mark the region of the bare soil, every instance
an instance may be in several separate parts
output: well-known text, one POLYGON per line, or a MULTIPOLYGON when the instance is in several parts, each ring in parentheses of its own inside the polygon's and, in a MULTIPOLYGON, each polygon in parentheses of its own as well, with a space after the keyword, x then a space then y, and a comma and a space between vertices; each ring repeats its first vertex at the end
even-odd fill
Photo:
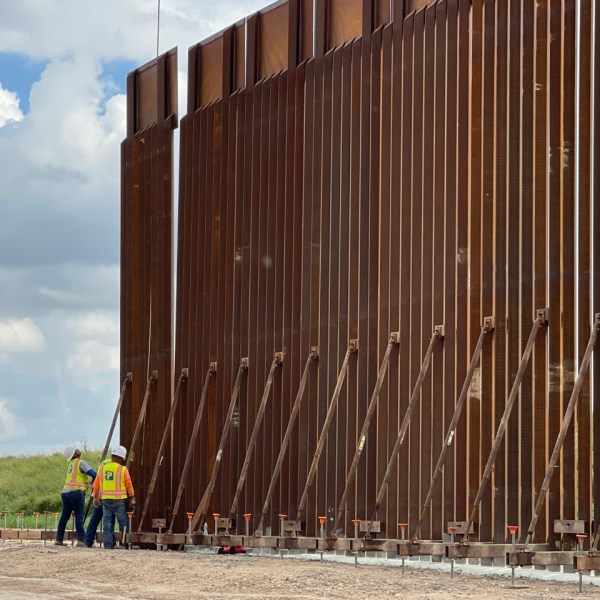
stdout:
MULTIPOLYGON (((36 543, 12 543, 0 545, 0 600, 15 599, 53 600, 58 599, 136 599, 153 600, 191 598, 214 599, 294 599, 319 600, 360 598, 378 600, 404 598, 415 600, 437 600, 455 597, 479 599, 571 599, 578 596, 576 585, 541 581, 517 580, 515 589, 508 578, 484 576, 478 577, 456 573, 452 580, 448 572, 407 568, 404 576, 399 566, 387 567, 346 564, 240 555, 233 556, 139 550, 111 550, 47 546, 36 543)), ((583 595, 600 598, 600 589, 587 585, 583 595)))

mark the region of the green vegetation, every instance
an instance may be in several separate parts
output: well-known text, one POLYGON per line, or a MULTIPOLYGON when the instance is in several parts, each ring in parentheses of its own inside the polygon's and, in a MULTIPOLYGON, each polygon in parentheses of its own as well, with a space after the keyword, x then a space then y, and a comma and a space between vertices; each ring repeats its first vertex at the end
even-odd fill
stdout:
MULTIPOLYGON (((10 514, 7 523, 8 527, 16 527, 16 511, 25 510, 25 527, 35 527, 34 512, 40 512, 38 527, 44 527, 44 511, 60 512, 62 505, 60 495, 65 478, 67 464, 61 452, 50 455, 7 457, 0 457, 0 511, 8 510, 10 514)), ((96 470, 101 457, 101 451, 85 451, 82 457, 96 470)), ((54 528, 54 519, 51 515, 47 527, 54 528)), ((0 521, 0 527, 5 526, 3 517, 0 521)))

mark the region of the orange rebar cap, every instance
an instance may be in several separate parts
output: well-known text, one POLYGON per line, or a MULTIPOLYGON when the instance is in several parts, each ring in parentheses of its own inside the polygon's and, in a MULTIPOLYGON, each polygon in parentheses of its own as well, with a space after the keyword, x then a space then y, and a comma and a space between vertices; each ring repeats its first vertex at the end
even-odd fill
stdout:
POLYGON ((134 513, 133 511, 128 511, 127 514, 130 519, 133 517, 134 513))
POLYGON ((512 525, 508 525, 508 528, 511 535, 515 534, 518 529, 518 526, 512 525))
POLYGON ((398 523, 398 525, 401 530, 405 530, 408 526, 408 524, 406 523, 398 523))
POLYGON ((215 520, 219 518, 220 517, 220 513, 213 513, 213 515, 212 515, 215 520))
POLYGON ((327 518, 326 516, 320 516, 318 517, 320 524, 324 524, 326 522, 327 518))
POLYGON ((360 520, 358 519, 352 519, 352 522, 354 526, 358 526, 360 524, 360 520))
POLYGON ((194 514, 194 513, 191 512, 187 512, 186 515, 188 519, 192 519, 194 514))
POLYGON ((280 521, 281 519, 282 521, 286 519, 287 517, 287 515, 285 514, 279 514, 280 521))
POLYGON ((249 521, 252 515, 251 513, 244 513, 243 515, 246 521, 249 521))

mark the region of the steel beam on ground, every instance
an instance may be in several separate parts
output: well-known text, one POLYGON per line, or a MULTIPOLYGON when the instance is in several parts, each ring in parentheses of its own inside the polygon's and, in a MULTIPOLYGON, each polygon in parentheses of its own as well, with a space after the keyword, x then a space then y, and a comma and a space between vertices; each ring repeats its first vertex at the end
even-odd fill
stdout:
POLYGON ((384 477, 377 496, 371 519, 369 520, 365 537, 366 539, 370 538, 373 524, 386 492, 392 474, 395 468, 395 464, 398 454, 403 443, 409 426, 412 413, 420 394, 421 387, 431 361, 431 356, 436 342, 444 339, 444 330, 443 325, 436 326, 432 335, 416 382, 399 432, 393 449, 390 456, 384 477))
POLYGON ((399 334, 395 332, 391 334, 379 371, 378 376, 367 410, 364 422, 358 440, 354 456, 349 470, 346 479, 345 487, 343 492, 332 528, 331 535, 335 537, 339 523, 344 512, 347 499, 350 492, 351 486, 354 480, 359 461, 365 444, 372 418, 376 410, 380 393, 387 371, 391 354, 393 348, 399 345, 399 334))
POLYGON ((507 566, 541 566, 572 565, 574 560, 575 553, 571 551, 524 551, 520 550, 507 552, 506 557, 506 562, 507 566))
POLYGON ((416 541, 420 534, 422 523, 426 514, 429 509, 434 490, 435 484, 441 476, 447 453, 455 438, 456 428, 459 419, 461 415, 466 398, 481 352, 486 334, 494 330, 494 321, 492 316, 485 318, 463 385, 460 395, 456 404, 455 411, 448 429, 431 481, 429 489, 426 496, 416 528, 411 539, 416 541))
POLYGON ((592 353, 595 347, 600 326, 600 313, 596 313, 587 347, 581 363, 568 405, 564 415, 562 423, 546 472, 528 529, 525 544, 526 547, 532 540, 540 513, 560 454, 577 402, 579 394, 586 376, 591 359, 592 353))
POLYGON ((217 367, 216 363, 211 363, 208 368, 205 379, 200 400, 196 414, 193 428, 187 450, 186 457, 180 478, 177 494, 173 509, 171 520, 167 532, 172 533, 173 525, 178 513, 181 500, 185 486, 192 457, 194 452, 194 448, 200 425, 208 392, 209 383, 211 378, 216 372, 217 367))
POLYGON ((280 450, 276 464, 274 468, 269 487, 262 510, 260 520, 255 533, 256 537, 262 535, 264 522, 272 497, 287 451, 292 432, 300 407, 310 372, 310 367, 313 362, 318 360, 319 355, 319 351, 317 347, 312 347, 306 361, 305 366, 298 390, 285 433, 282 441, 280 450))
POLYGON ((313 482, 323 447, 325 443, 331 422, 337 406, 337 402, 347 373, 350 355, 358 351, 358 340, 351 340, 346 352, 338 377, 337 381, 318 440, 317 445, 309 471, 302 496, 298 508, 296 521, 301 521, 304 514, 308 498, 308 494, 313 482))
POLYGON ((469 538, 469 533, 478 511, 479 504, 483 496, 505 433, 514 403, 517 397, 521 383, 531 355, 537 334, 539 329, 546 326, 548 321, 548 313, 547 309, 538 309, 527 344, 522 356, 517 374, 507 401, 505 407, 492 447, 469 518, 466 523, 465 528, 466 532, 463 538, 463 543, 467 543, 469 538))
POLYGON ((230 428, 238 398, 243 374, 247 372, 249 364, 248 358, 243 358, 239 366, 227 414, 225 420, 224 426, 219 446, 212 471, 210 480, 204 494, 191 522, 191 529, 194 530, 196 525, 202 521, 206 514, 215 486, 216 481, 219 471, 226 442, 228 438, 230 428))
POLYGON ((250 461, 252 457, 259 431, 263 418, 270 393, 275 373, 276 368, 282 364, 284 356, 282 352, 277 352, 273 359, 267 380, 250 439, 236 489, 229 513, 232 520, 235 518, 235 513, 246 478, 250 461))
POLYGON ((146 516, 155 487, 158 476, 158 472, 163 460, 163 455, 166 444, 171 434, 171 428, 175 414, 179 401, 181 388, 184 381, 187 381, 188 375, 188 368, 181 371, 177 384, 174 397, 164 429, 163 434, 157 455, 153 471, 146 495, 144 505, 137 529, 138 533, 142 531, 142 526, 146 516))

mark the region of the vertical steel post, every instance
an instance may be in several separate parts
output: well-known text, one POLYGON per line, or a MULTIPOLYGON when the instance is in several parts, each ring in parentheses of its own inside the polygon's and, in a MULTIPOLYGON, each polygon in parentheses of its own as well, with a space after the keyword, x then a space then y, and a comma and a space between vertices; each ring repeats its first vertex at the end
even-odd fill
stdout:
POLYGON ((276 368, 282 364, 284 357, 283 352, 278 352, 274 356, 261 401, 258 411, 242 468, 240 474, 234 497, 230 510, 230 518, 234 519, 240 495, 244 485, 250 463, 256 443, 260 426, 262 422, 270 392, 276 368))
POLYGON ((185 485, 189 468, 195 445, 196 438, 198 433, 208 392, 208 388, 210 379, 216 372, 217 367, 217 363, 211 363, 207 371, 199 404, 196 413, 193 429, 188 446, 185 460, 181 475, 176 498, 173 509, 171 520, 168 529, 168 533, 172 533, 172 528, 179 509, 181 499, 185 485))
POLYGON ((259 523, 256 530, 255 535, 261 536, 265 519, 284 460, 292 433, 304 394, 312 362, 318 360, 318 347, 312 347, 307 359, 299 387, 284 436, 278 457, 271 479, 267 494, 263 506, 259 523))
MULTIPOLYGON (((146 495, 142 513, 138 525, 137 532, 141 532, 143 523, 148 510, 149 506, 155 487, 158 476, 159 469, 163 459, 163 453, 171 432, 171 428, 179 400, 181 387, 184 381, 187 381, 188 375, 188 368, 181 371, 177 384, 174 397, 164 429, 163 434, 156 458, 151 478, 146 495)), ((130 524, 130 532, 132 531, 130 524)))
POLYGON ((420 535, 422 523, 430 505, 433 496, 435 484, 440 478, 448 451, 454 439, 457 425, 462 412, 468 391, 470 387, 481 352, 485 336, 489 332, 494 331, 494 320, 491 316, 485 318, 472 358, 458 400, 456 404, 455 411, 448 429, 430 484, 420 515, 418 522, 412 537, 413 540, 417 540, 420 535))
POLYGON ((466 524, 465 531, 462 541, 464 544, 468 543, 470 529, 477 515, 479 504, 483 496, 505 433, 511 413, 521 385, 539 329, 546 326, 548 322, 548 309, 538 309, 536 315, 530 335, 521 359, 517 373, 510 393, 505 405, 505 409, 496 434, 492 447, 472 509, 466 524))
POLYGON ((238 398, 243 374, 247 372, 249 364, 248 358, 243 358, 240 363, 233 390, 228 411, 226 416, 223 430, 209 482, 197 509, 193 515, 192 523, 192 527, 195 528, 196 524, 201 521, 206 515, 211 498, 213 493, 220 467, 225 447, 238 398))
POLYGON ((443 325, 439 325, 434 328, 433 336, 431 336, 427 350, 404 417, 393 449, 391 453, 381 486, 376 499, 371 518, 367 525, 367 530, 365 534, 365 539, 369 539, 371 534, 372 526, 384 497, 392 474, 395 468, 395 463, 409 426, 412 413, 415 406, 420 395, 421 388, 426 374, 428 370, 434 346, 437 341, 443 340, 444 336, 443 325))
POLYGON ((589 340, 572 392, 552 454, 546 472, 528 529, 525 545, 526 547, 532 540, 540 513, 544 503, 545 499, 554 471, 557 462, 577 403, 578 397, 588 370, 592 353, 595 347, 600 326, 600 313, 596 313, 589 340))
POLYGON ((346 503, 358 466, 359 461, 366 441, 371 421, 376 409, 381 389, 387 370, 392 350, 400 341, 398 331, 391 334, 382 360, 377 379, 367 410, 364 422, 358 438, 357 444, 352 462, 346 478, 346 482, 332 528, 330 536, 335 537, 337 534, 337 528, 344 512, 346 503))
POLYGON ((152 385, 158 378, 158 371, 153 371, 148 379, 145 393, 138 417, 133 437, 130 446, 126 463, 128 469, 134 456, 134 451, 144 422, 152 385))
POLYGON ((297 514, 296 521, 301 521, 305 510, 308 499, 308 494, 313 482, 320 458, 335 411, 348 368, 349 360, 351 354, 358 351, 358 340, 351 340, 346 352, 338 377, 334 391, 331 398, 325 420, 322 427, 305 485, 299 504, 297 514))

